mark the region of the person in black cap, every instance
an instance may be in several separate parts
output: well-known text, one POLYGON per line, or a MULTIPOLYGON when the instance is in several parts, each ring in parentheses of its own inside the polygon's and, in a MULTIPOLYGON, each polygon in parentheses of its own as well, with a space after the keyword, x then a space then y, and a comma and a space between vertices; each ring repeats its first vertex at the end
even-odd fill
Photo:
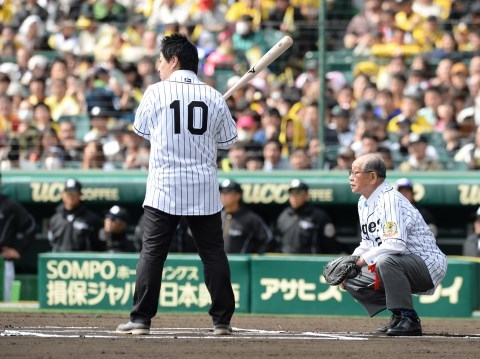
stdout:
POLYGON ((125 208, 115 205, 109 209, 104 218, 104 225, 99 234, 99 239, 106 243, 107 251, 112 253, 119 252, 135 252, 134 244, 127 237, 127 233, 129 218, 128 212, 125 208))
POLYGON ((403 196, 407 198, 412 205, 417 208, 420 213, 431 231, 436 238, 438 233, 438 229, 433 215, 429 210, 424 207, 419 205, 415 200, 414 196, 415 194, 414 185, 410 179, 406 178, 401 178, 396 181, 397 189, 403 196))
POLYGON ((275 231, 275 238, 281 252, 286 253, 310 253, 331 254, 341 252, 341 249, 335 237, 336 232, 335 227, 330 217, 327 212, 314 206, 309 202, 308 185, 300 180, 296 179, 291 182, 288 192, 289 194, 289 206, 282 211, 277 219, 275 231))
POLYGON ((473 232, 467 237, 463 245, 463 255, 465 256, 480 257, 480 206, 476 212, 474 216, 473 228, 473 232))
POLYGON ((228 253, 263 253, 270 250, 273 237, 269 227, 265 223, 262 218, 242 203, 242 197, 243 191, 239 183, 226 178, 220 184, 221 201, 224 207, 221 214, 225 251, 228 253))
POLYGON ((69 178, 65 183, 62 195, 62 203, 57 208, 56 212, 49 221, 48 238, 52 247, 52 252, 81 251, 104 251, 106 248, 105 242, 100 241, 98 236, 100 228, 102 227, 102 219, 96 214, 85 206, 81 199, 82 184, 74 178, 69 178))

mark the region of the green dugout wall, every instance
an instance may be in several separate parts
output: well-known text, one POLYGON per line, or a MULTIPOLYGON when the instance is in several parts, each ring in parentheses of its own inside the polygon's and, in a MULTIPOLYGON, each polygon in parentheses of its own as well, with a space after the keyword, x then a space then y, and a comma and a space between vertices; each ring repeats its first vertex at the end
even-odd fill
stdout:
MULTIPOLYGON (((236 300, 236 311, 240 313, 277 314, 365 315, 364 309, 345 292, 326 284, 321 274, 324 265, 334 257, 318 256, 246 256, 229 256, 232 275, 232 283, 236 300)), ((40 308, 77 309, 131 310, 135 279, 135 267, 139 254, 46 253, 39 256, 38 297, 40 308)), ((474 311, 479 309, 479 263, 460 258, 449 258, 449 265, 446 277, 433 296, 415 296, 415 307, 422 316, 451 317, 470 317, 474 311)), ((198 256, 169 254, 162 276, 163 284, 159 300, 159 311, 207 311, 210 303, 209 295, 203 283, 203 268, 198 256)))
MULTIPOLYGON (((134 226, 141 214, 147 174, 141 171, 83 171, 73 170, 51 171, 23 171, 14 170, 2 173, 1 192, 23 204, 35 215, 39 226, 37 238, 45 240, 46 224, 60 202, 65 178, 74 177, 83 183, 83 199, 100 214, 104 213, 108 207, 117 204, 128 207, 133 222, 129 225, 134 226)), ((273 224, 280 211, 287 205, 289 184, 293 178, 300 178, 310 185, 310 198, 313 203, 326 209, 332 217, 340 240, 353 246, 358 242, 358 218, 356 205, 359 197, 351 192, 346 173, 331 171, 299 171, 251 172, 243 171, 239 172, 219 173, 219 180, 230 178, 240 182, 244 191, 243 200, 266 220, 268 224, 273 224)), ((461 255, 461 246, 468 233, 472 220, 472 215, 480 204, 480 174, 476 172, 434 172, 402 173, 393 171, 388 173, 388 179, 393 185, 396 179, 407 176, 414 182, 415 197, 418 203, 432 212, 439 228, 438 241, 443 250, 448 254, 461 255)), ((37 242, 32 250, 34 254, 51 250, 47 241, 37 242)), ((33 269, 31 264, 36 262, 27 257, 20 265, 27 268, 22 272, 32 273, 33 269)))

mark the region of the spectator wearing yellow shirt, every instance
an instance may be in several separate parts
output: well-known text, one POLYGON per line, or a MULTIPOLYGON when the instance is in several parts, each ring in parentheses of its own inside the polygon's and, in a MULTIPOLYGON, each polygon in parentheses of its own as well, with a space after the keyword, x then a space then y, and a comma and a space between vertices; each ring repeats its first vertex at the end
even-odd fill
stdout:
POLYGON ((395 22, 397 27, 400 28, 406 32, 412 32, 420 24, 422 20, 421 16, 413 11, 412 6, 413 0, 397 0, 398 7, 397 8, 397 12, 395 16, 395 22))
POLYGON ((66 94, 67 90, 66 81, 62 79, 53 79, 50 87, 51 94, 45 99, 45 103, 50 107, 52 119, 56 122, 60 119, 61 116, 71 116, 80 114, 81 109, 78 103, 75 98, 66 94))
POLYGON ((421 52, 421 48, 418 44, 414 43, 406 43, 405 38, 405 31, 400 28, 394 28, 393 31, 393 35, 391 41, 385 43, 375 44, 372 46, 371 55, 379 57, 408 56, 413 56, 418 54, 421 52))
POLYGON ((396 133, 402 136, 403 129, 403 125, 409 126, 405 131, 412 132, 419 134, 430 132, 434 129, 432 127, 429 123, 425 118, 417 114, 418 110, 422 107, 422 102, 421 98, 415 95, 407 95, 403 98, 401 109, 401 113, 393 118, 388 122, 387 128, 387 132, 392 133, 396 133), (399 127, 399 122, 401 124, 399 127))
POLYGON ((437 17, 432 15, 428 17, 423 23, 414 30, 412 35, 414 40, 421 48, 421 52, 426 52, 430 51, 436 47, 442 38, 443 32, 440 28, 439 21, 437 17))

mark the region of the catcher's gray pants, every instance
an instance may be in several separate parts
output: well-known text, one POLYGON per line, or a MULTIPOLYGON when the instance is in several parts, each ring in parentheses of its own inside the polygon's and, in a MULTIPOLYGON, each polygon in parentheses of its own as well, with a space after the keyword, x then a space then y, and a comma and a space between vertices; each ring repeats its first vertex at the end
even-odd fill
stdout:
POLYGON ((413 309, 412 294, 426 291, 433 288, 433 283, 429 272, 423 260, 417 255, 409 254, 411 255, 386 255, 379 258, 376 264, 376 273, 380 280, 380 288, 374 291, 375 274, 370 271, 367 267, 363 267, 361 275, 353 279, 349 279, 344 283, 347 291, 359 302, 364 306, 367 312, 371 317, 386 309, 413 309))

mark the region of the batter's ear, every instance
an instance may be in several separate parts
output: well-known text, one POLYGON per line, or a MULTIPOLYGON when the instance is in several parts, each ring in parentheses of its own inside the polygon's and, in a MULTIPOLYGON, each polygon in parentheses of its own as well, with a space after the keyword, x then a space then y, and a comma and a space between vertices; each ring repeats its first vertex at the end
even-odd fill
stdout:
POLYGON ((170 66, 172 70, 181 68, 181 65, 179 60, 177 56, 172 56, 171 60, 170 61, 170 66))

